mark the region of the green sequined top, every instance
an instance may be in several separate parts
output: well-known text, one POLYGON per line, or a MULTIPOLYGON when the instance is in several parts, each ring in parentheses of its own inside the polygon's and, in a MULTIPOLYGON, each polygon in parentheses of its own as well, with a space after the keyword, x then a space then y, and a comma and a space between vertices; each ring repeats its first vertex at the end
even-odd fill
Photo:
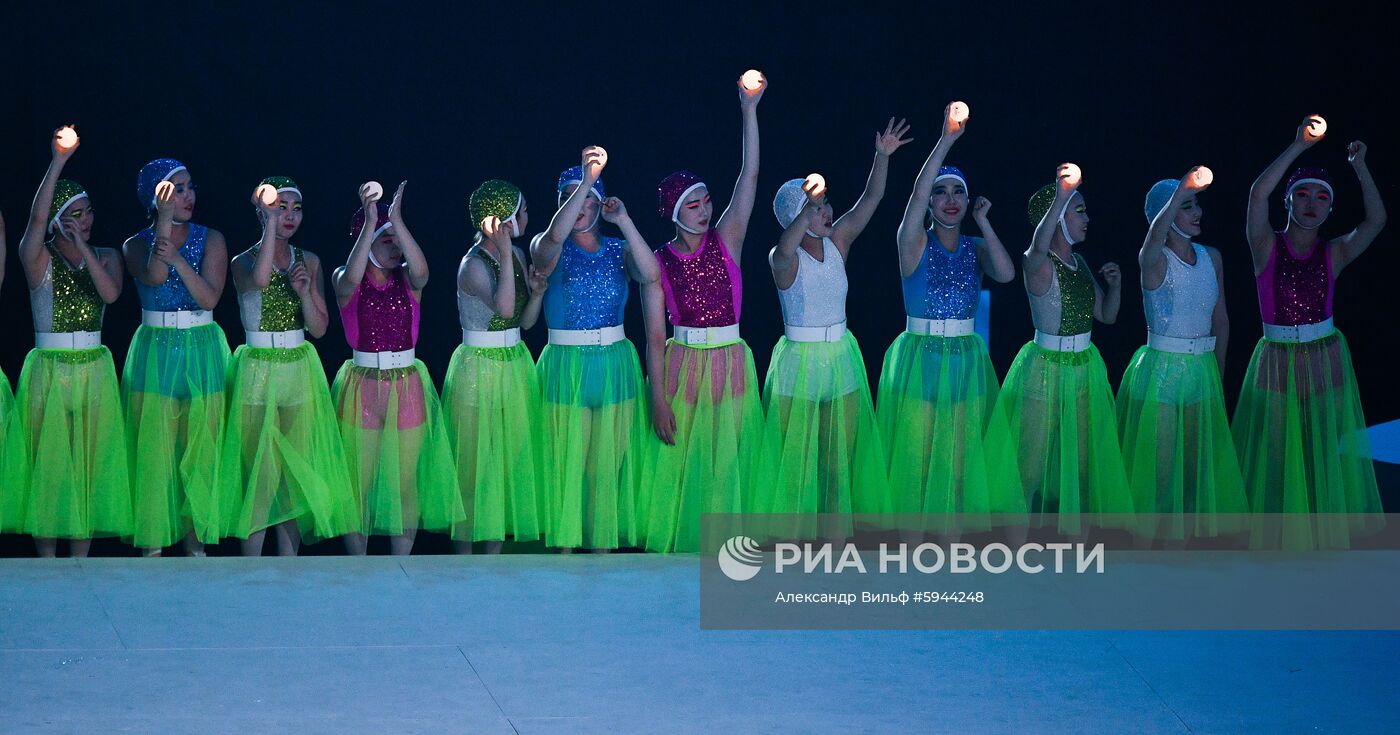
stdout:
MULTIPOLYGON (((500 331, 519 327, 521 314, 524 310, 530 293, 525 274, 525 266, 517 259, 514 264, 515 288, 515 303, 514 316, 508 320, 495 313, 491 318, 489 331, 500 331)), ((486 263, 491 268, 494 279, 499 280, 500 274, 500 265, 494 258, 486 257, 486 263)), ((513 251, 510 257, 514 257, 513 251)))
POLYGON ((1050 287, 1042 297, 1029 293, 1033 320, 1036 329, 1044 333, 1067 337, 1092 331, 1095 298, 1095 287, 1093 277, 1086 262, 1078 254, 1074 254, 1074 268, 1069 266, 1052 253, 1048 256, 1054 269, 1054 277, 1050 287))
MULTIPOLYGON (((514 258, 515 302, 514 317, 507 319, 494 312, 493 306, 484 302, 474 295, 458 289, 458 308, 461 325, 464 330, 485 331, 500 331, 519 327, 522 313, 529 298, 529 289, 522 260, 515 248, 511 248, 511 254, 514 258)), ((474 245, 468 253, 469 257, 477 257, 485 263, 491 273, 493 285, 499 281, 501 269, 499 263, 481 245, 474 245)))
MULTIPOLYGON (((286 272, 273 268, 268 285, 260 291, 250 291, 239 295, 240 311, 245 331, 279 332, 303 329, 304 325, 300 298, 293 289, 286 272)), ((292 247, 292 262, 305 262, 303 254, 299 248, 292 247)), ((255 247, 250 253, 255 260, 259 250, 255 247)))
POLYGON ((105 304, 97 291, 87 266, 72 268, 51 243, 46 245, 51 258, 44 279, 30 294, 35 332, 101 332, 105 304))

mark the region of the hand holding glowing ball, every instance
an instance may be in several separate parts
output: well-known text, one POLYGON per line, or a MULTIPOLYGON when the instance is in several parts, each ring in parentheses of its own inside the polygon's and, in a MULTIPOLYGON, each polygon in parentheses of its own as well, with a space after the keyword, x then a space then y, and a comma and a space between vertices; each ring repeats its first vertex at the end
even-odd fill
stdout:
POLYGON ((750 69, 743 74, 740 79, 740 84, 747 93, 753 93, 762 90, 766 85, 766 80, 761 72, 754 69, 750 69))
POLYGON ((591 146, 584 151, 584 166, 588 172, 595 177, 599 176, 608 163, 608 154, 606 150, 600 146, 591 146))
POLYGON ((813 202, 820 199, 826 193, 826 183, 824 178, 821 174, 813 173, 806 177, 802 186, 803 190, 813 202))
POLYGON ((970 114, 970 110, 967 104, 961 101, 954 101, 949 106, 949 111, 948 116, 950 121, 959 124, 966 122, 970 114))
POLYGON ((372 204, 378 201, 382 198, 384 191, 383 187, 379 182, 370 180, 360 187, 360 196, 363 202, 368 204, 372 204))
POLYGON ((481 231, 489 238, 494 238, 502 229, 502 223, 499 217, 493 215, 483 218, 481 224, 481 231))
POLYGON ((1057 171, 1057 178, 1061 183, 1063 189, 1070 190, 1077 188, 1082 180, 1082 173, 1080 167, 1076 164, 1068 162, 1061 164, 1057 171))
POLYGON ((1311 115, 1308 119, 1303 132, 1305 140, 1309 142, 1315 142, 1322 139, 1325 135, 1327 130, 1327 123, 1325 119, 1318 115, 1311 115))
POLYGON ((1210 186, 1213 181, 1213 174, 1212 170, 1205 166, 1197 166, 1191 172, 1188 178, 1191 189, 1201 190, 1210 186))
POLYGON ((168 205, 173 200, 174 190, 175 188, 173 183, 167 180, 163 180, 156 185, 155 192, 156 201, 158 206, 168 205))
POLYGON ((269 207, 275 205, 278 199, 278 195, 275 187, 270 184, 260 184, 255 191, 255 199, 264 206, 269 207))
POLYGON ((79 138, 73 126, 67 125, 59 129, 55 135, 55 143, 60 151, 67 152, 76 148, 79 142, 79 138))

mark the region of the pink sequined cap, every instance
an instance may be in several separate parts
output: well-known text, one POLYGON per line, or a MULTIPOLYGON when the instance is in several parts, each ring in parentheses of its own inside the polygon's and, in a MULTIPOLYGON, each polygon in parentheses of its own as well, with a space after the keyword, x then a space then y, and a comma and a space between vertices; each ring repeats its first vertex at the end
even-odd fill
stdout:
MULTIPOLYGON (((352 240, 357 240, 364 226, 366 219, 363 207, 359 207, 352 218, 350 236, 352 240)), ((376 203, 377 217, 377 230, 382 230, 389 226, 389 213, 390 205, 381 200, 376 203)))
POLYGON ((696 185, 703 185, 703 181, 697 174, 682 169, 665 177, 658 186, 658 213, 663 219, 671 221, 675 218, 677 206, 686 192, 696 185))
POLYGON ((354 350, 365 352, 382 352, 407 350, 415 346, 418 335, 421 306, 413 296, 404 268, 392 270, 385 284, 376 286, 367 272, 348 302, 340 310, 347 341, 354 350))
POLYGON ((714 327, 738 324, 741 304, 742 282, 739 269, 728 252, 716 229, 710 228, 705 234, 700 246, 694 253, 680 254, 674 248, 674 243, 669 243, 656 252, 662 272, 662 282, 671 324, 692 327, 714 327))

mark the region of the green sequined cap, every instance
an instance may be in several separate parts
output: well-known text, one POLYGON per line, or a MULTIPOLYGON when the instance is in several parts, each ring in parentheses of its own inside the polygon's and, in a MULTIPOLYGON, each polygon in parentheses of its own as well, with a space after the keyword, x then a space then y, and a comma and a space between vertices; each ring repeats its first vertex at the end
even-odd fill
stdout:
POLYGON ((53 223, 70 204, 77 199, 89 196, 84 188, 77 182, 66 179, 60 179, 55 186, 54 194, 50 207, 49 219, 50 223, 49 232, 53 230, 53 223))
POLYGON ((101 332, 103 311, 105 304, 97 291, 88 268, 71 269, 56 249, 50 246, 50 267, 53 291, 52 312, 52 332, 101 332))
POLYGON ((1094 281, 1088 265, 1079 255, 1075 253, 1074 258, 1077 269, 1071 269, 1058 258, 1052 255, 1050 259, 1055 269, 1055 276, 1060 286, 1061 304, 1061 315, 1059 335, 1066 336, 1090 332, 1092 328, 1095 297, 1094 281))
POLYGON ((489 180, 480 185, 471 195, 469 205, 473 226, 478 227, 486 217, 495 216, 504 222, 517 213, 522 199, 521 191, 514 184, 501 180, 489 180))
MULTIPOLYGON (((286 273, 282 271, 273 269, 267 288, 262 289, 260 331, 277 332, 302 329, 304 325, 300 298, 293 289, 286 273)), ((303 252, 298 248, 292 247, 293 263, 304 262, 303 252)), ((256 258, 256 249, 252 255, 256 258)))
MULTIPOLYGON (((493 314, 489 323, 488 331, 502 331, 520 326, 520 320, 529 296, 529 290, 525 275, 525 268, 518 259, 514 260, 515 288, 515 303, 514 316, 507 319, 498 314, 493 314)), ((499 282, 501 269, 499 264, 496 260, 483 250, 484 260, 492 272, 494 278, 499 282)), ((512 249, 510 257, 515 257, 512 249)))
POLYGON ((1046 184, 1035 192, 1031 197, 1028 204, 1028 212, 1031 225, 1038 225, 1050 208, 1056 198, 1056 184, 1046 184))
POLYGON ((283 176, 270 176, 260 182, 260 186, 265 184, 273 186, 278 191, 294 191, 301 196, 301 192, 295 181, 289 177, 283 176))

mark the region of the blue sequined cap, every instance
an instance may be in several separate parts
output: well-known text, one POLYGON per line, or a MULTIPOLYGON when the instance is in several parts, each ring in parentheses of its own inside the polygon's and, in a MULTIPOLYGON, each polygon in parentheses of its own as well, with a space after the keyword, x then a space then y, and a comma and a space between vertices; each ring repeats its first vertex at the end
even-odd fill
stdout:
POLYGON ((141 170, 138 176, 137 191, 138 200, 147 211, 155 207, 155 189, 160 182, 167 180, 180 170, 188 170, 180 161, 168 158, 160 158, 147 163, 141 170))

